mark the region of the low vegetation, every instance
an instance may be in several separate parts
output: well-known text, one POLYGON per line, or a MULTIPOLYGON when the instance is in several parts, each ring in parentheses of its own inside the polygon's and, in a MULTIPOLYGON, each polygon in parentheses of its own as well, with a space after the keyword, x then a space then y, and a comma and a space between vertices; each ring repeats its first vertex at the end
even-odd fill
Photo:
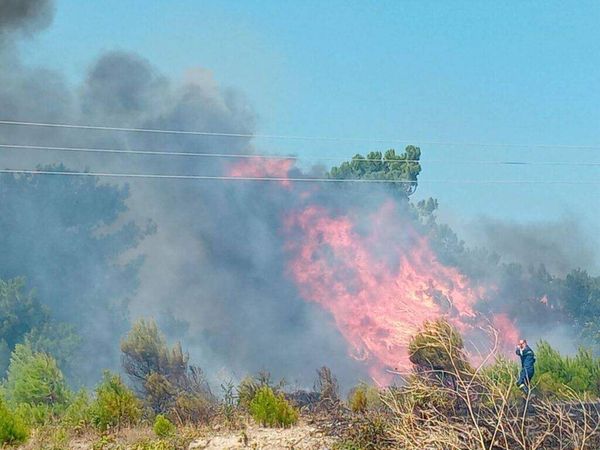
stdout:
POLYGON ((341 400, 337 379, 327 367, 318 368, 313 391, 289 391, 284 380, 275 383, 267 371, 245 377, 238 383, 223 383, 221 396, 213 395, 200 369, 190 364, 188 356, 179 344, 170 347, 154 322, 138 321, 122 342, 124 376, 107 371, 94 390, 73 392, 68 386, 57 362, 52 356, 23 344, 17 344, 10 357, 7 373, 0 390, 0 443, 4 446, 20 446, 24 449, 63 449, 79 439, 90 449, 119 449, 154 450, 186 448, 192 441, 215 427, 239 434, 240 443, 249 441, 244 428, 250 426, 289 428, 301 421, 316 424, 320 431, 337 439, 336 450, 405 449, 482 450, 595 449, 600 447, 600 429, 598 403, 600 384, 600 360, 583 348, 573 356, 563 356, 544 341, 536 344, 537 368, 532 397, 524 397, 516 386, 519 368, 513 359, 492 353, 481 367, 470 365, 461 335, 449 323, 439 320, 425 324, 408 346, 414 369, 411 373, 397 374, 398 382, 392 387, 381 389, 364 382, 349 390, 347 401, 341 400))
POLYGON ((275 394, 269 386, 262 386, 256 393, 249 406, 250 413, 254 419, 263 426, 274 427, 288 427, 294 424, 298 421, 298 412, 285 398, 282 394, 275 394))

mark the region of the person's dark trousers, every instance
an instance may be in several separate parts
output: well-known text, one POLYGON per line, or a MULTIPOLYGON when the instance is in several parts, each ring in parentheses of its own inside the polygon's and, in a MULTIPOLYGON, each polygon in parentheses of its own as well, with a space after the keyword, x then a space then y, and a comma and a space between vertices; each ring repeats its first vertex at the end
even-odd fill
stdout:
POLYGON ((529 394, 529 390, 530 382, 534 375, 534 370, 528 370, 524 368, 522 368, 520 372, 519 379, 518 378, 517 384, 522 391, 527 395, 529 394))

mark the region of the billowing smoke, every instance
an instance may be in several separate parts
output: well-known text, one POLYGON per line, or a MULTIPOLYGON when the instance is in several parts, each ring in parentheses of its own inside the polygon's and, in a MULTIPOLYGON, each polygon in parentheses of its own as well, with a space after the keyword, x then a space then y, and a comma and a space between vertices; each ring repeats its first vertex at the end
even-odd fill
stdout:
POLYGON ((508 262, 518 262, 527 266, 544 264, 551 273, 559 275, 565 275, 574 268, 580 267, 585 268, 596 267, 597 263, 594 250, 596 242, 592 236, 586 235, 579 222, 573 218, 566 218, 558 222, 522 224, 496 220, 489 218, 479 219, 473 227, 471 241, 478 242, 501 255, 508 262))
POLYGON ((3 33, 7 32, 22 31, 28 32, 38 30, 47 26, 51 23, 54 8, 52 0, 3 0, 0 3, 0 29, 3 33))
MULTIPOLYGON (((419 323, 415 321, 449 313, 463 329, 479 327, 478 314, 484 313, 513 340, 516 334, 512 317, 533 299, 528 318, 553 306, 542 301, 547 292, 527 277, 504 279, 505 274, 498 270, 478 276, 476 269, 484 266, 483 260, 465 250, 459 261, 444 257, 443 248, 425 242, 425 230, 417 226, 408 202, 384 186, 344 186, 242 181, 130 179, 125 187, 123 180, 111 180, 114 202, 98 202, 94 196, 85 199, 86 185, 63 192, 59 182, 40 182, 35 203, 11 206, 11 214, 20 213, 20 224, 39 224, 31 230, 0 221, 11 232, 0 241, 8 250, 0 261, 0 278, 22 274, 58 317, 76 324, 94 358, 81 361, 85 377, 99 376, 100 368, 118 365, 118 341, 133 317, 154 316, 171 339, 181 339, 194 361, 213 375, 223 371, 235 378, 264 368, 304 386, 311 382, 316 367, 331 365, 343 385, 369 376, 369 369, 402 364, 406 339, 419 323), (74 216, 90 217, 99 241, 78 241, 80 229, 68 225, 74 216), (338 302, 351 297, 354 304, 350 311, 338 302), (350 356, 357 350, 369 365, 350 356), (405 334, 401 337, 389 335, 395 330, 405 334)), ((52 1, 0 1, 0 118, 33 122, 74 123, 147 129, 205 130, 247 135, 256 129, 256 116, 240 92, 220 87, 205 69, 193 69, 180 81, 167 78, 141 56, 125 52, 108 52, 94 61, 80 86, 70 86, 61 75, 46 69, 22 65, 14 43, 51 22, 52 1)), ((244 162, 202 157, 75 153, 17 149, 0 151, 0 166, 23 170, 61 162, 71 169, 107 172, 249 176, 304 176, 289 160, 244 162)), ((184 152, 252 154, 255 150, 250 139, 240 138, 24 127, 0 125, 1 143, 184 152)), ((524 229, 509 256, 522 260, 521 247, 532 242, 524 229)), ((485 233, 493 244, 510 232, 503 228, 502 233, 485 233)), ((543 257, 552 258, 553 248, 548 248, 543 257)), ((533 251, 545 250, 540 240, 533 251)))
MULTIPOLYGON (((223 369, 232 376, 243 376, 246 372, 267 369, 294 382, 310 382, 315 368, 327 363, 354 379, 367 371, 346 355, 346 343, 325 312, 317 306, 302 301, 286 272, 281 217, 291 198, 277 186, 240 182, 162 180, 134 180, 129 183, 128 211, 116 220, 106 220, 109 233, 134 220, 144 228, 149 219, 152 233, 144 234, 139 245, 116 257, 132 271, 110 278, 111 290, 105 289, 106 273, 89 261, 72 272, 72 278, 84 278, 85 284, 66 280, 63 292, 53 287, 58 283, 48 265, 71 268, 66 262, 75 255, 53 253, 54 242, 38 242, 33 252, 57 255, 53 261, 30 259, 22 267, 41 300, 51 305, 60 318, 75 322, 87 342, 102 345, 101 357, 81 362, 91 366, 85 376, 117 362, 119 331, 102 320, 110 314, 80 314, 104 294, 116 301, 128 300, 129 317, 155 316, 169 336, 183 340, 196 362, 213 374, 223 369), (136 277, 137 256, 144 256, 136 277), (66 289, 78 289, 70 295, 66 289)), ((251 134, 255 126, 255 115, 239 92, 219 87, 206 70, 190 70, 182 82, 170 80, 139 55, 114 51, 100 56, 90 68, 82 86, 70 87, 59 73, 23 66, 13 51, 14 46, 7 41, 0 66, 0 116, 14 120, 95 124, 121 127, 214 130, 229 133, 251 134)), ((127 133, 4 126, 0 130, 1 142, 51 146, 145 149, 181 152, 252 153, 252 147, 248 139, 127 133)), ((218 175, 236 168, 217 159, 204 158, 82 154, 17 150, 4 150, 0 157, 1 166, 22 169, 64 161, 67 168, 122 172, 218 175)), ((53 9, 49 2, 32 2, 10 27, 30 30, 53 9)), ((55 239, 68 239, 60 217, 51 220, 55 239)), ((31 222, 48 221, 48 211, 30 210, 31 222)), ((93 204, 62 205, 62 208, 94 208, 93 204)), ((7 255, 3 267, 20 266, 7 255)), ((76 248, 72 252, 84 252, 90 249, 76 248)), ((7 270, 0 276, 17 275, 7 270)), ((10 39, 21 38, 14 32, 10 39)))

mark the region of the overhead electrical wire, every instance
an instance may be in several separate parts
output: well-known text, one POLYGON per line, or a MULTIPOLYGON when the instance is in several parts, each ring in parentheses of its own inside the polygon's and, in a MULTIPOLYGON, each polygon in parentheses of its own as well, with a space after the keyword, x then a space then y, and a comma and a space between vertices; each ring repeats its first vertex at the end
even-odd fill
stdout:
POLYGON ((575 145, 553 144, 523 144, 505 143, 471 142, 427 141, 417 139, 377 138, 354 138, 346 136, 337 137, 329 136, 290 135, 270 134, 240 133, 214 131, 192 130, 124 127, 63 123, 8 120, 0 120, 0 124, 5 125, 73 129, 149 133, 189 135, 238 138, 272 139, 291 140, 322 141, 357 142, 388 143, 403 143, 425 145, 467 146, 486 147, 525 148, 552 149, 600 149, 600 145, 575 145))
POLYGON ((0 173, 32 175, 75 176, 109 177, 116 178, 174 179, 191 180, 249 181, 274 182, 305 182, 338 183, 381 184, 426 184, 430 183, 443 184, 566 184, 581 185, 600 184, 600 180, 591 181, 567 179, 563 180, 555 179, 536 180, 516 179, 511 180, 473 179, 437 179, 412 181, 408 180, 348 179, 293 177, 265 177, 231 176, 188 175, 174 174, 128 173, 100 172, 60 171, 23 169, 0 169, 0 173))
MULTIPOLYGON (((48 151, 57 151, 87 153, 96 153, 142 155, 171 156, 236 159, 291 160, 300 161, 304 160, 321 161, 335 161, 344 160, 343 156, 335 157, 329 156, 325 157, 269 154, 241 154, 198 152, 163 151, 153 150, 128 149, 106 148, 80 147, 52 146, 9 144, 0 144, 0 149, 18 149, 48 151)), ((456 159, 450 160, 436 159, 430 160, 410 159, 387 160, 380 158, 357 158, 353 157, 351 161, 366 162, 390 162, 415 163, 466 164, 497 165, 533 165, 600 166, 600 162, 580 161, 541 161, 495 160, 456 159)))

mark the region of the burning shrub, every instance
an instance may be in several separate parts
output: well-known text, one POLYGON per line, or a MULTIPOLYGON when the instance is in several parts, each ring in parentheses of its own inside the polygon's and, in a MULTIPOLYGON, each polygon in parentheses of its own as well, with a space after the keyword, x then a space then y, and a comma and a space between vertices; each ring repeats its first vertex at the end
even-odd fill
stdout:
POLYGON ((102 430, 106 430, 110 428, 120 428, 124 426, 133 425, 137 423, 141 417, 142 411, 140 404, 134 394, 123 382, 120 376, 106 371, 102 381, 96 390, 97 397, 91 407, 91 417, 93 425, 102 430))
POLYGON ((428 321, 424 322, 422 330, 413 337, 409 344, 409 354, 410 360, 417 368, 422 370, 445 371, 449 372, 455 369, 462 371, 471 369, 464 351, 464 345, 462 337, 458 331, 444 319, 440 319, 433 321, 428 321))
POLYGON ((291 404, 287 402, 282 394, 275 394, 273 390, 267 386, 263 386, 258 391, 250 403, 250 411, 253 418, 263 426, 274 427, 288 427, 296 423, 299 416, 298 412, 291 404))

